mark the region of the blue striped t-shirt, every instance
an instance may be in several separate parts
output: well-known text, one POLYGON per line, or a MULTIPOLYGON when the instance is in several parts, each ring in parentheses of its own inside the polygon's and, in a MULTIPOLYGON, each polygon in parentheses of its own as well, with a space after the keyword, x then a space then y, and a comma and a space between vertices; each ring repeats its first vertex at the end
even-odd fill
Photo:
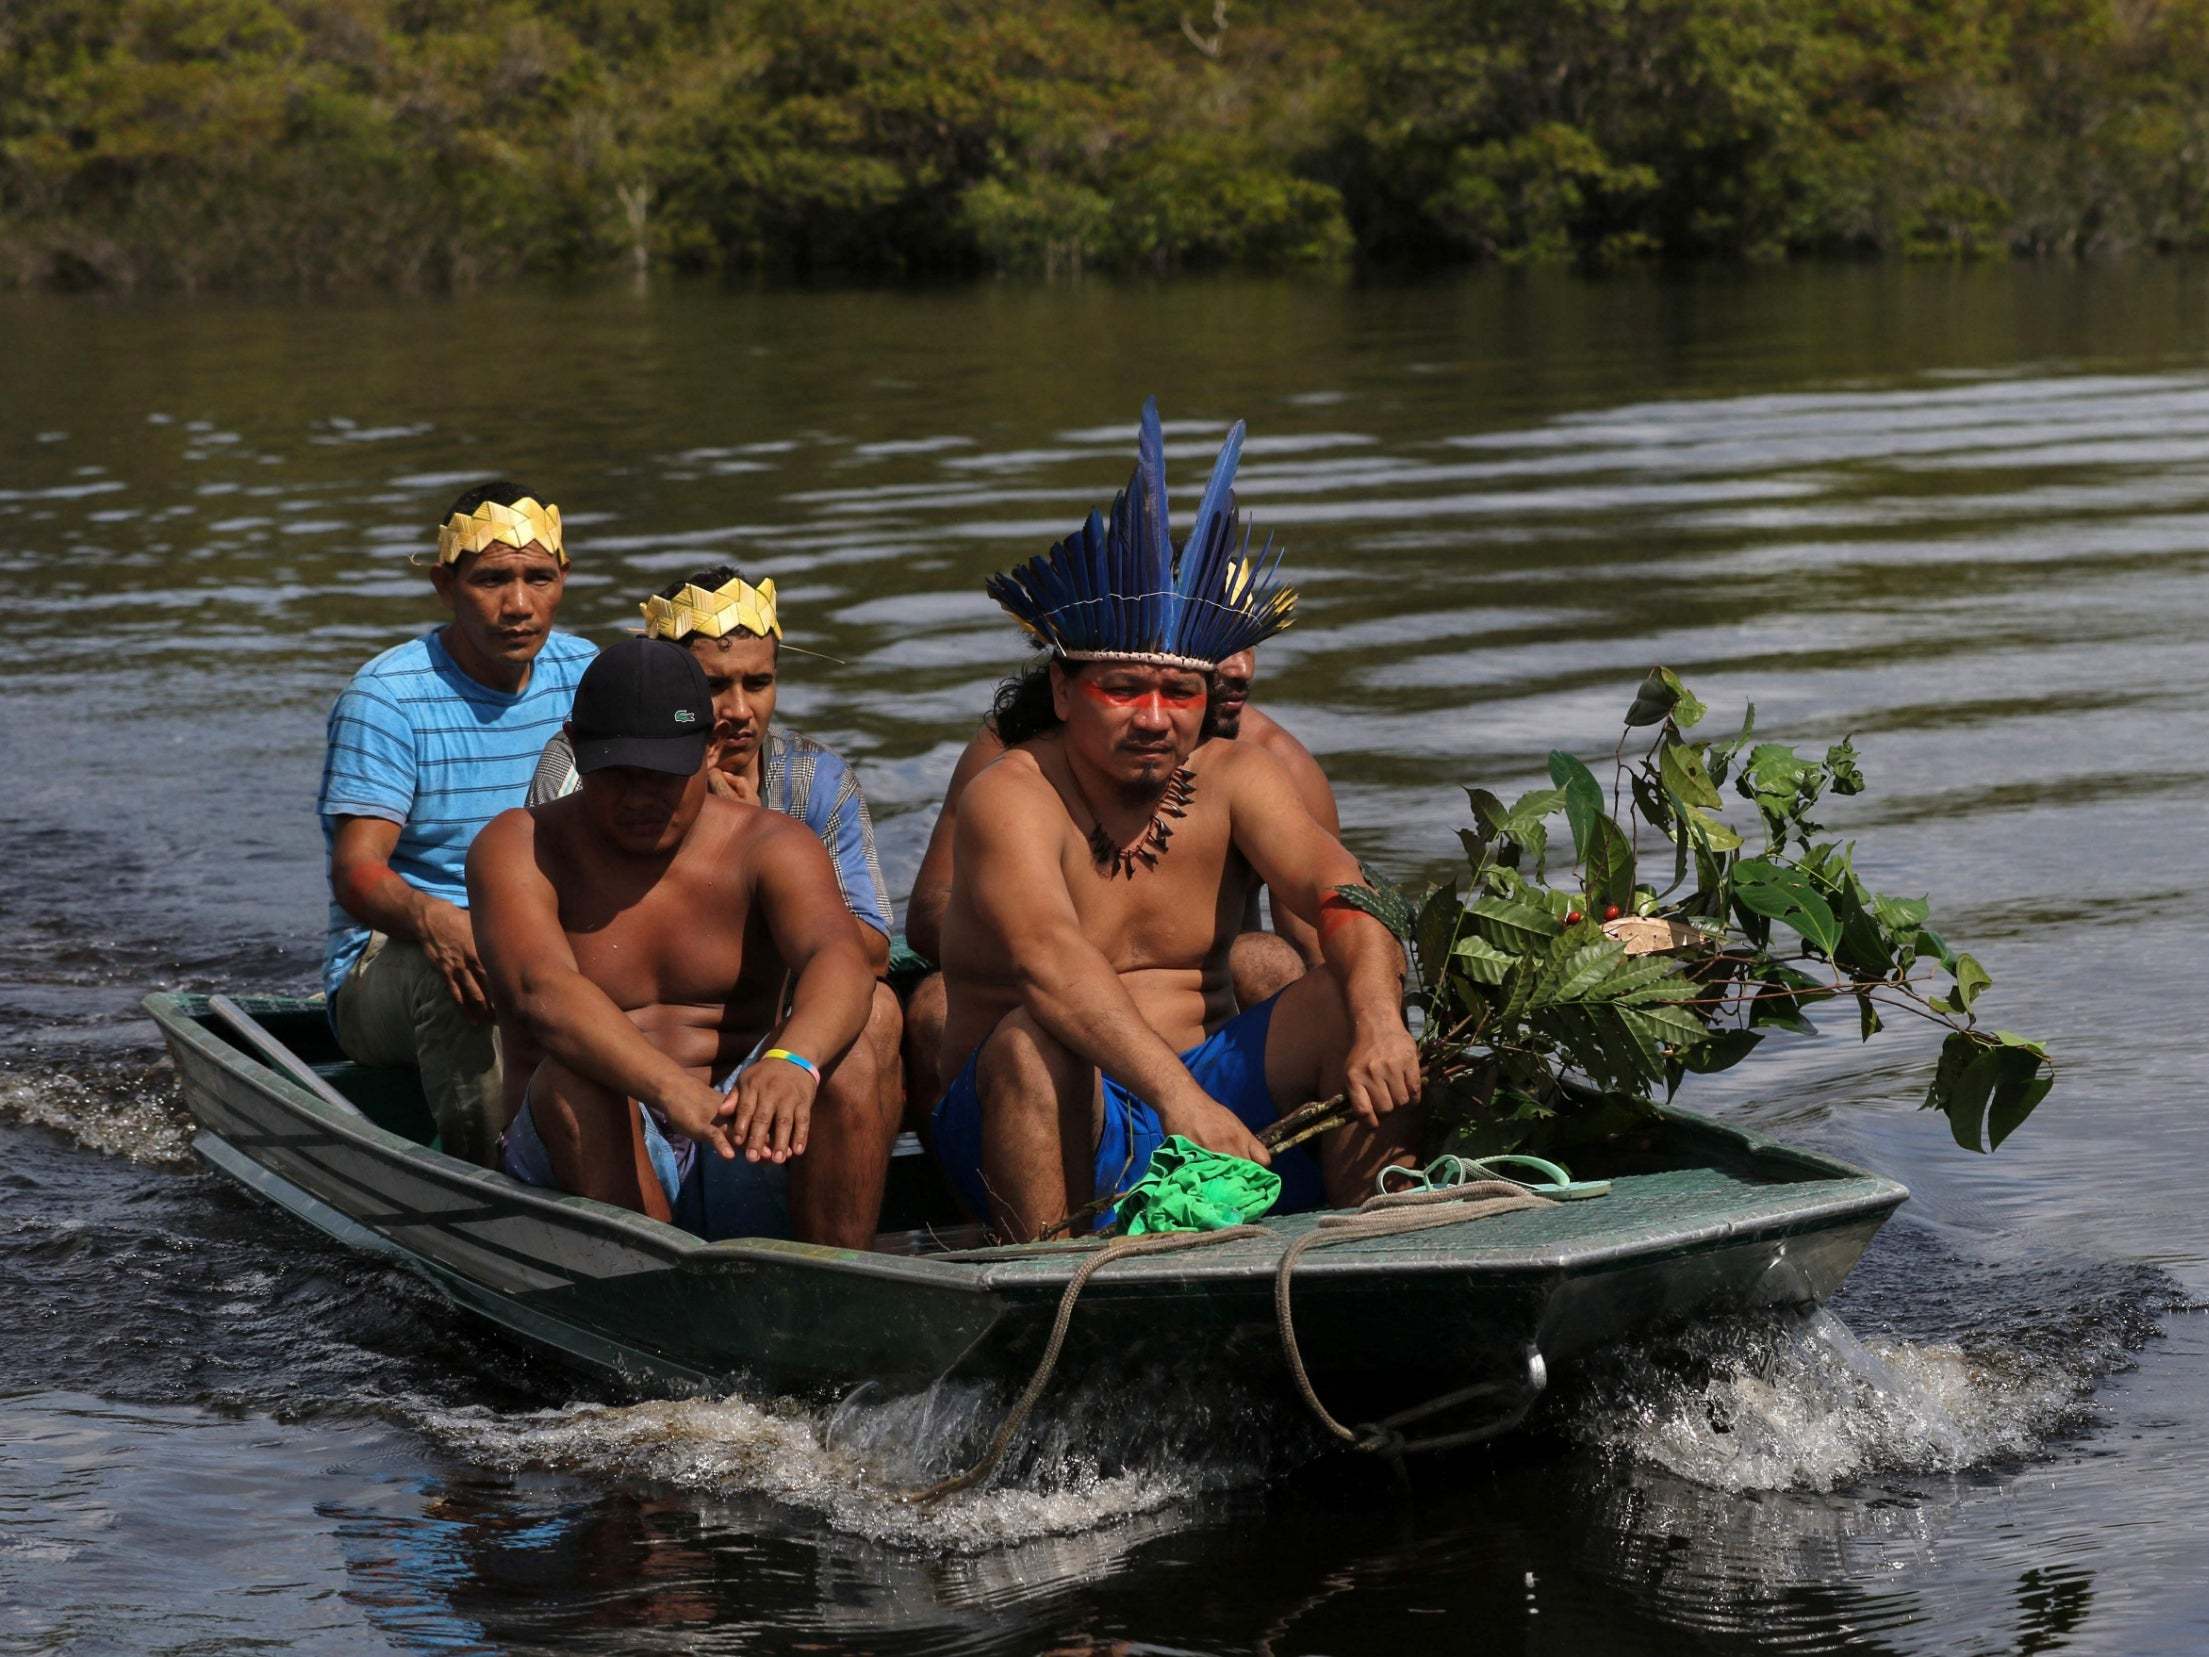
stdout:
MULTIPOLYGON (((318 803, 327 849, 333 842, 339 817, 374 817, 402 825, 389 866, 412 886, 466 908, 465 857, 477 832, 498 812, 523 803, 536 762, 547 740, 570 714, 576 685, 597 649, 572 633, 552 632, 534 661, 528 687, 514 695, 483 686, 460 669, 434 631, 376 656, 358 671, 329 714, 325 765, 318 803)), ((325 992, 333 995, 368 942, 369 931, 332 899, 323 974, 325 992)))

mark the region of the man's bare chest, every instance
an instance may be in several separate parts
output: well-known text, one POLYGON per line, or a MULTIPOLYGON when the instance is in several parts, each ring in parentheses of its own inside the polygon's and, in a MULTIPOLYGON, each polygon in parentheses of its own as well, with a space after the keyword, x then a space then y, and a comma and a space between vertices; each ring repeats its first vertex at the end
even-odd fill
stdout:
POLYGON ((1254 881, 1248 864, 1233 847, 1223 815, 1215 821, 1192 817, 1177 825, 1155 861, 1121 874, 1110 860, 1097 858, 1085 835, 1071 836, 1062 851, 1061 866, 1084 936, 1119 967, 1195 964, 1233 939, 1254 881))
POLYGON ((562 905, 562 923, 580 971, 626 1011, 663 1003, 703 1004, 728 1000, 755 971, 780 971, 760 958, 770 953, 751 938, 757 926, 746 905, 726 891, 700 890, 695 882, 667 880, 609 913, 603 904, 562 905))

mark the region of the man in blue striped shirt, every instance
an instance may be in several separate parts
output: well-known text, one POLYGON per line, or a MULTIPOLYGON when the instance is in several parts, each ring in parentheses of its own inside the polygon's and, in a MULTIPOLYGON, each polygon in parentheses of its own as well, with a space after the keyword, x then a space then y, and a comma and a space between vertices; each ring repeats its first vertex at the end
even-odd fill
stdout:
POLYGON ((331 711, 319 809, 327 844, 332 898, 323 973, 331 1020, 344 1052, 357 1063, 417 1067, 445 1151, 477 1164, 492 1164, 504 1116, 490 1001, 467 907, 464 860, 478 830, 501 811, 521 804, 543 744, 563 724, 594 646, 552 628, 568 568, 558 510, 503 479, 470 489, 455 501, 442 528, 430 579, 451 620, 363 665, 331 711))

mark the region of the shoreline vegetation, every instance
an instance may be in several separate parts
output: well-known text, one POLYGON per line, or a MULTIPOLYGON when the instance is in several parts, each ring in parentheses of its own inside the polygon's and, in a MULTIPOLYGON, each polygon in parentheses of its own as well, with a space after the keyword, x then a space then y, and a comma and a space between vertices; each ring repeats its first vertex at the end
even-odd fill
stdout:
POLYGON ((15 0, 0 9, 0 287, 325 290, 475 287, 530 273, 622 269, 882 277, 1567 262, 1598 268, 1646 260, 2075 255, 2209 246, 2209 0, 1187 0, 15 0))

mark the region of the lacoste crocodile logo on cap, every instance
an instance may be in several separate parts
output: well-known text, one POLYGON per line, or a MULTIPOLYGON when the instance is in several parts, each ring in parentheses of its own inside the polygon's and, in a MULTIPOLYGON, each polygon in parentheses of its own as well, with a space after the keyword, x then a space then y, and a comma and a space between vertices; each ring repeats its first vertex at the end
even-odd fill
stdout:
POLYGON ((691 724, 696 722, 697 716, 691 709, 679 709, 674 711, 673 717, 678 724, 691 724))

